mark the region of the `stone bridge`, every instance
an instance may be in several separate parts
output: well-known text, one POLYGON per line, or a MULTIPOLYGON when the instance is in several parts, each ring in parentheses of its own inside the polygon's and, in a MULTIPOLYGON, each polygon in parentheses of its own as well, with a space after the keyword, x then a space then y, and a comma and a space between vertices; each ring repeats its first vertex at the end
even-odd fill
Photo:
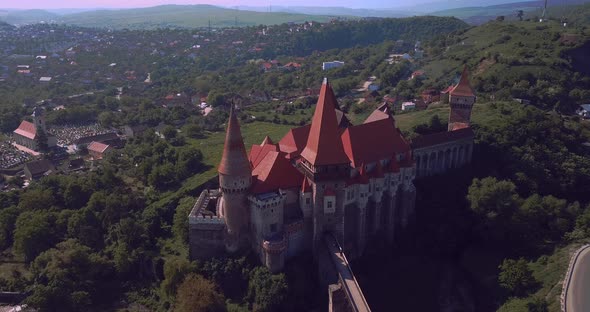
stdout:
POLYGON ((320 270, 327 269, 323 271, 325 282, 329 282, 329 312, 366 312, 371 311, 369 306, 357 281, 346 257, 340 245, 336 239, 332 234, 325 234, 323 240, 325 249, 323 253, 324 261, 322 269, 322 262, 320 259, 320 270))

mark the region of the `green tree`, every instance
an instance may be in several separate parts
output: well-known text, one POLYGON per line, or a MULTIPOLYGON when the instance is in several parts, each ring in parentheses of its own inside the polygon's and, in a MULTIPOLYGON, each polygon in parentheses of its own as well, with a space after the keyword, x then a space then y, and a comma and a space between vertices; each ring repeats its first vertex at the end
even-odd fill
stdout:
POLYGON ((253 311, 275 311, 280 310, 281 305, 287 296, 288 288, 284 274, 280 274, 274 275, 270 273, 266 267, 258 267, 251 271, 248 291, 248 295, 253 302, 253 311))
POLYGON ((35 277, 35 282, 31 294, 25 302, 41 311, 82 311, 110 302, 117 289, 112 267, 106 259, 94 253, 87 247, 80 244, 75 240, 71 239, 60 243, 54 248, 39 255, 31 265, 31 271, 35 277))
POLYGON ((163 293, 169 298, 173 298, 177 292, 178 286, 183 282, 185 278, 189 273, 193 273, 196 269, 196 264, 189 262, 186 258, 180 257, 171 257, 165 260, 164 267, 164 280, 161 282, 160 287, 163 293))
POLYGON ((193 197, 183 197, 180 201, 175 211, 173 222, 172 231, 177 240, 185 244, 188 244, 189 227, 188 220, 188 216, 194 204, 196 199, 193 197))
POLYGON ((501 265, 499 266, 500 272, 498 280, 501 286, 508 290, 513 296, 526 296, 537 287, 537 282, 532 274, 532 270, 528 266, 526 259, 521 258, 517 260, 511 259, 505 259, 501 265))
POLYGON ((225 104, 225 99, 223 94, 218 91, 211 91, 208 95, 207 99, 207 103, 213 107, 216 107, 221 106, 225 104))
POLYGON ((13 232, 17 218, 18 218, 19 212, 18 208, 16 206, 13 206, 0 210, 0 251, 12 245, 13 239, 13 232))
POLYGON ((167 139, 174 139, 177 135, 177 131, 173 126, 167 125, 162 131, 162 135, 167 139))
POLYGON ((14 233, 14 248, 16 253, 23 255, 26 262, 31 262, 42 252, 46 250, 52 246, 54 241, 54 231, 55 217, 52 213, 45 211, 25 211, 17 218, 14 233))
POLYGON ((215 284, 196 274, 190 274, 178 288, 174 310, 176 312, 208 312, 225 311, 225 300, 223 295, 217 292, 215 284))
POLYGON ((471 209, 478 214, 484 216, 489 219, 507 218, 511 216, 519 204, 520 199, 516 191, 515 185, 510 181, 499 181, 493 177, 489 177, 482 179, 474 179, 468 191, 467 198, 470 204, 471 209))

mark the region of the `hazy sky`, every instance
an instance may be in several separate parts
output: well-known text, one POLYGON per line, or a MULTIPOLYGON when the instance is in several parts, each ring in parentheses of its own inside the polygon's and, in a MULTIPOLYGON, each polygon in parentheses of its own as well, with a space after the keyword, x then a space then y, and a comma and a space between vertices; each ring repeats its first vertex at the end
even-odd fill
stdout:
POLYGON ((428 2, 433 0, 329 0, 317 1, 313 0, 0 0, 0 8, 31 9, 47 9, 70 8, 121 8, 144 7, 166 4, 210 4, 224 6, 267 6, 271 5, 278 6, 333 6, 358 8, 395 7, 428 2))

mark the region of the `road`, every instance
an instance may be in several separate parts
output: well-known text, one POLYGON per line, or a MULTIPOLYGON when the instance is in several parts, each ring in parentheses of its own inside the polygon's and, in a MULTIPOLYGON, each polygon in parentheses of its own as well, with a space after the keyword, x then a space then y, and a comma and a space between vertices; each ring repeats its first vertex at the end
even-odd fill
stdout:
POLYGON ((590 248, 587 248, 581 252, 573 266, 570 283, 566 293, 566 312, 585 312, 590 311, 590 248))

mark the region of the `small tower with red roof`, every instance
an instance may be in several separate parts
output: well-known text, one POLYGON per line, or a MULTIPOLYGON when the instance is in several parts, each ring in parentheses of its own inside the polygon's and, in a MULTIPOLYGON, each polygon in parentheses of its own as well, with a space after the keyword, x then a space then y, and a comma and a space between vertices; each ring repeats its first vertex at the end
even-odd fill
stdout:
POLYGON ((221 210, 219 213, 225 218, 227 236, 226 247, 228 251, 233 252, 246 245, 248 232, 249 220, 247 197, 250 191, 252 170, 246 151, 240 129, 240 126, 232 105, 228 122, 224 147, 222 158, 218 168, 220 189, 222 195, 221 210))
POLYGON ((476 96, 470 84, 467 66, 465 66, 458 84, 451 89, 449 93, 449 101, 451 110, 449 116, 448 131, 452 131, 469 127, 470 125, 470 121, 472 108, 476 101, 476 96))

